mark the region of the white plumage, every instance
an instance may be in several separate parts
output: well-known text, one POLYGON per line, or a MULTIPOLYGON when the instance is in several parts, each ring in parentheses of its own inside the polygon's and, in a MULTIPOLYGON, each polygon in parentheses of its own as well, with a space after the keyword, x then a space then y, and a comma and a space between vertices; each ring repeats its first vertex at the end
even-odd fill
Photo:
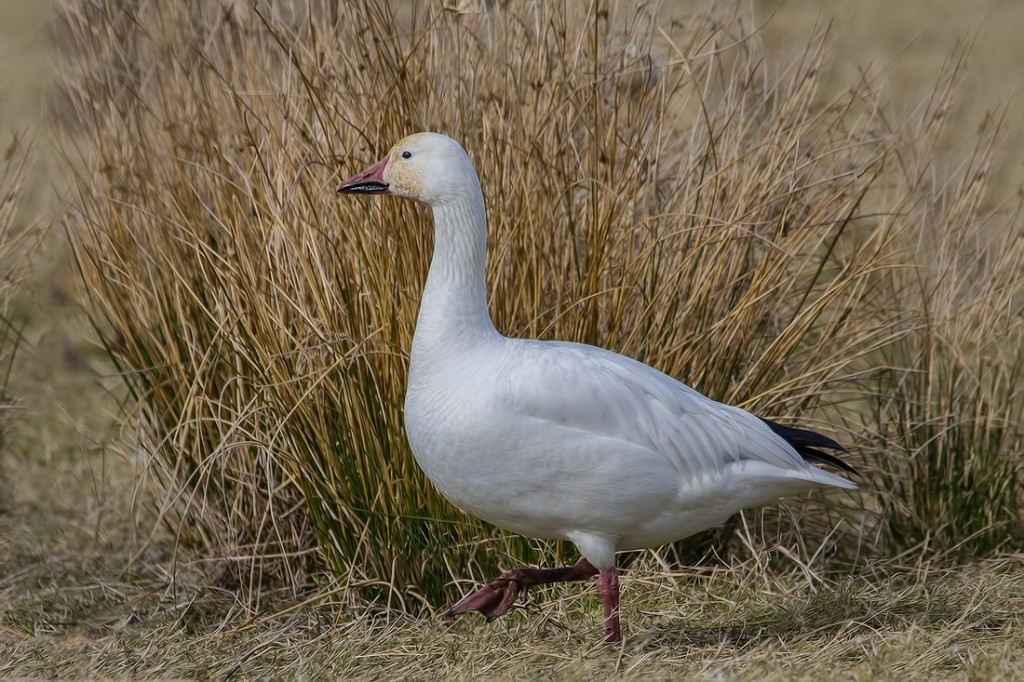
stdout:
POLYGON ((605 602, 606 636, 611 642, 620 639, 615 552, 670 543, 717 525, 737 511, 818 486, 856 487, 851 481, 810 465, 803 456, 849 468, 816 448, 839 448, 833 441, 815 433, 773 425, 741 409, 718 403, 651 367, 609 351, 581 344, 506 338, 495 330, 487 310, 485 284, 486 214, 475 170, 462 147, 448 137, 422 132, 403 139, 376 165, 343 183, 338 191, 394 194, 427 203, 433 208, 436 241, 413 342, 405 409, 406 428, 416 460, 439 491, 456 506, 495 525, 523 535, 573 541, 584 558, 574 568, 510 570, 451 609, 454 614, 477 609, 490 618, 497 617, 532 584, 586 578, 598 573, 605 602))

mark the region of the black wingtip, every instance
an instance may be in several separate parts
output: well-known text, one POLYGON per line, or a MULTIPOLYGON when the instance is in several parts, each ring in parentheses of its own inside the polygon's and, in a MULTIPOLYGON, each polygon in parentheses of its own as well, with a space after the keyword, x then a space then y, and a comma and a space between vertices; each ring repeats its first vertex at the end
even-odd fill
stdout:
POLYGON ((830 465, 850 474, 860 476, 859 472, 850 465, 832 454, 822 451, 821 447, 842 452, 848 452, 845 448, 833 439, 813 431, 783 425, 767 419, 761 418, 764 423, 777 435, 785 440, 807 461, 830 465))
POLYGON ((852 475, 860 477, 861 475, 855 468, 840 459, 834 455, 808 447, 797 448, 798 453, 807 461, 815 462, 832 466, 852 475))

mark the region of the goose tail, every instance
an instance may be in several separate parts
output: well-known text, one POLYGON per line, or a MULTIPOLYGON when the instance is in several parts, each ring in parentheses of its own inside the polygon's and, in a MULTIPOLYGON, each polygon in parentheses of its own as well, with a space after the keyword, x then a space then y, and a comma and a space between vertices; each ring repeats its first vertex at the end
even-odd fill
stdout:
POLYGON ((846 449, 833 439, 814 431, 787 426, 767 419, 761 418, 770 429, 790 445, 808 462, 822 464, 839 469, 849 474, 860 477, 859 472, 853 467, 825 449, 846 453, 846 449))

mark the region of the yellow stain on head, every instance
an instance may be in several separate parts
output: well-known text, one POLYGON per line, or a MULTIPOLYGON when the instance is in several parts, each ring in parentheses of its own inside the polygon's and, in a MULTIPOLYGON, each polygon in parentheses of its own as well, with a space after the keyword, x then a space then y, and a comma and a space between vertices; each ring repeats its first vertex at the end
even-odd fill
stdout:
POLYGON ((388 160, 383 173, 385 181, 388 183, 390 192, 395 195, 404 196, 415 200, 424 201, 422 182, 422 174, 423 170, 419 165, 408 163, 402 156, 402 151, 407 149, 418 150, 422 145, 418 144, 418 138, 422 134, 414 134, 404 138, 392 147, 387 156, 388 160))

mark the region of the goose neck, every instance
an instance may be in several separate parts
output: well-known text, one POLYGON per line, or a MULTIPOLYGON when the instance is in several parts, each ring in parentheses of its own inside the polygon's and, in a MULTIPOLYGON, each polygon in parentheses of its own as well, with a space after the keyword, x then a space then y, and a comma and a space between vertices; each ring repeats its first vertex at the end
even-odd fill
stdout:
POLYGON ((486 253, 486 215, 481 191, 477 187, 475 192, 445 202, 434 207, 435 239, 434 252, 421 305, 416 334, 418 340, 438 341, 450 346, 460 343, 478 343, 480 336, 497 335, 487 307, 485 265, 486 253))

